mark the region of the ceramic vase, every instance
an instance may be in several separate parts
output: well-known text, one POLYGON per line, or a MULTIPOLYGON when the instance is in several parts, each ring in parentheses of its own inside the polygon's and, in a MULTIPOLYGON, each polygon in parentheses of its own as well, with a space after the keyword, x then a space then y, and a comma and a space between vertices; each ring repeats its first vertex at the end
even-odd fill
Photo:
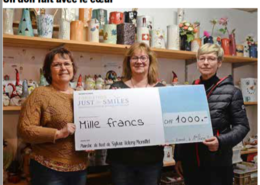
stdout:
POLYGON ((14 34, 13 31, 13 23, 14 13, 14 9, 10 8, 5 8, 7 9, 3 9, 3 34, 8 34, 12 35, 14 34))
POLYGON ((137 26, 137 15, 138 15, 137 11, 127 11, 129 12, 124 12, 124 22, 127 23, 131 23, 135 25, 136 28, 137 26))
POLYGON ((245 57, 249 57, 249 47, 247 42, 245 41, 243 44, 243 56, 245 57))
POLYGON ((117 24, 115 25, 120 24, 124 22, 124 14, 121 12, 110 12, 109 23, 110 24, 117 24))
POLYGON ((148 46, 150 46, 149 40, 150 40, 149 28, 145 27, 138 27, 137 30, 137 42, 142 43, 144 43, 148 46))
POLYGON ((167 49, 176 50, 180 50, 180 43, 179 30, 179 26, 175 25, 170 25, 168 26, 167 27, 167 49))
POLYGON ((198 26, 196 27, 197 31, 194 35, 194 38, 199 39, 200 39, 200 26, 198 26))
POLYGON ((70 25, 71 21, 74 21, 75 19, 75 10, 73 9, 66 8, 62 8, 61 11, 60 23, 59 26, 60 24, 59 33, 59 38, 61 39, 70 40, 70 25))
POLYGON ((83 39, 84 41, 88 41, 88 31, 89 21, 91 20, 92 16, 92 9, 90 8, 80 8, 79 11, 79 21, 80 19, 83 23, 83 39))
POLYGON ((138 16, 137 19, 137 28, 141 27, 145 27, 149 28, 150 32, 153 28, 153 17, 149 16, 145 16, 146 15, 142 16, 138 16))
POLYGON ((231 34, 229 35, 230 43, 230 55, 235 56, 236 56, 236 47, 235 34, 231 34))
POLYGON ((98 20, 99 24, 99 31, 100 39, 102 42, 103 38, 103 28, 105 24, 108 24, 108 21, 107 10, 103 9, 94 9, 92 12, 92 19, 96 18, 98 20))
POLYGON ((191 51, 191 42, 187 42, 187 35, 183 35, 182 37, 181 35, 180 48, 182 50, 187 51, 191 51))
POLYGON ((89 25, 89 21, 91 20, 92 16, 92 8, 79 8, 79 21, 80 19, 83 23, 84 27, 88 27, 89 25))
POLYGON ((244 46, 241 44, 237 44, 236 47, 236 55, 240 57, 243 57, 243 52, 244 46))
POLYGON ((33 37, 34 35, 31 21, 30 16, 30 12, 28 8, 24 8, 23 10, 21 19, 19 25, 18 31, 18 35, 29 36, 33 37))
POLYGON ((103 42, 105 43, 116 44, 117 42, 117 25, 115 24, 107 24, 104 26, 103 37, 103 42))
POLYGON ((68 21, 65 19, 60 19, 60 23, 59 26, 60 24, 59 31, 59 39, 70 40, 70 21, 68 21))
POLYGON ((158 29, 156 30, 152 30, 151 33, 151 47, 158 48, 165 48, 165 40, 164 36, 165 38, 164 34, 165 35, 163 30, 162 29, 158 29))
POLYGON ((99 21, 96 19, 91 19, 91 21, 89 21, 88 34, 88 41, 93 42, 99 42, 99 21))
POLYGON ((224 38, 222 39, 221 40, 221 47, 222 47, 224 51, 224 55, 230 55, 230 40, 228 38, 224 38))
POLYGON ((214 42, 213 37, 211 36, 207 37, 204 37, 203 42, 203 44, 209 43, 213 44, 214 42))
POLYGON ((54 19, 53 15, 47 14, 40 14, 42 15, 37 15, 37 25, 38 35, 39 37, 48 38, 52 38, 53 30, 53 23, 54 19))
POLYGON ((198 51, 201 46, 201 40, 199 38, 195 38, 192 42, 191 40, 191 51, 196 52, 198 51))
POLYGON ((132 45, 135 41, 135 25, 131 23, 125 23, 117 25, 117 44, 132 45))
POLYGON ((72 21, 70 25, 70 39, 73 40, 81 41, 85 40, 83 38, 83 22, 78 20, 79 21, 72 21))
POLYGON ((257 46, 256 45, 252 45, 250 46, 249 47, 249 54, 250 58, 257 58, 257 46))

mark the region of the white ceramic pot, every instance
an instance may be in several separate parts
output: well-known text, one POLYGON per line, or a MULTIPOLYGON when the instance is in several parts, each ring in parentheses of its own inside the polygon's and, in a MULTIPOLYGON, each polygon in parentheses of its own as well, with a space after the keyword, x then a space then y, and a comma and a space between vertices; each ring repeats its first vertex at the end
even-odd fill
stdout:
POLYGON ((142 16, 138 16, 137 19, 137 25, 138 29, 140 27, 145 27, 149 28, 150 32, 153 28, 153 24, 154 20, 153 22, 153 17, 144 15, 142 16))
POLYGON ((12 35, 14 34, 13 31, 13 21, 14 13, 14 9, 8 8, 7 9, 3 9, 3 34, 8 34, 12 35))
POLYGON ((180 42, 179 31, 179 27, 176 25, 170 25, 168 26, 167 27, 167 49, 176 50, 180 50, 180 42))
POLYGON ((97 19, 91 19, 91 21, 89 23, 88 37, 88 41, 93 42, 99 42, 99 23, 97 19))
POLYGON ((137 42, 142 43, 140 42, 147 44, 149 47, 150 45, 149 41, 150 39, 149 29, 147 27, 138 27, 137 30, 137 42))
POLYGON ((65 19, 60 19, 59 35, 59 39, 70 40, 70 21, 68 21, 65 19))
POLYGON ((165 48, 165 35, 163 30, 162 29, 158 29, 156 30, 152 30, 151 33, 151 47, 158 48, 165 48))
POLYGON ((52 38, 53 30, 53 23, 54 19, 53 15, 47 14, 40 14, 42 15, 37 15, 37 22, 38 36, 41 37, 48 38, 52 38))

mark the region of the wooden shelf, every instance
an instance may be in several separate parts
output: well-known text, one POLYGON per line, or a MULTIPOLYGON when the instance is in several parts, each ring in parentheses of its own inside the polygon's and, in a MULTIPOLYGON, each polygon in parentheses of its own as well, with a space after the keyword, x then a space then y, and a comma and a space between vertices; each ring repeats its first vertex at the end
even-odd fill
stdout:
POLYGON ((8 107, 3 107, 3 111, 20 111, 21 109, 21 107, 19 106, 6 106, 8 107))
POLYGON ((252 105, 257 105, 259 103, 255 102, 244 102, 244 104, 249 106, 252 105))
MULTIPOLYGON (((35 37, 31 37, 16 35, 11 35, 3 34, 3 46, 18 47, 36 48, 47 49, 53 49, 62 46, 66 47, 72 51, 90 52, 92 53, 109 54, 124 55, 127 50, 130 46, 126 45, 112 44, 96 43, 84 41, 78 41, 68 40, 54 39, 35 37)), ((194 52, 186 51, 172 50, 152 48, 152 49, 156 54, 158 58, 178 59, 185 60, 196 60, 196 53, 194 52)), ((257 63, 257 59, 255 58, 240 57, 232 56, 227 56, 224 58, 224 62, 235 63, 257 63)))
POLYGON ((241 150, 241 155, 245 155, 249 154, 256 153, 258 152, 257 148, 253 148, 249 149, 246 150, 242 151, 241 150))

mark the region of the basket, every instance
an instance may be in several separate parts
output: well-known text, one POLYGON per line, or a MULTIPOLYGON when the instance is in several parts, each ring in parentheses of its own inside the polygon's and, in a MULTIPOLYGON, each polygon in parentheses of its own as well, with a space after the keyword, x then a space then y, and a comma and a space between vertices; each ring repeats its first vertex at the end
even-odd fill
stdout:
POLYGON ((234 175, 234 185, 257 185, 257 168, 251 163, 245 162, 241 162, 243 163, 238 163, 240 164, 238 168, 236 167, 235 166, 234 175))

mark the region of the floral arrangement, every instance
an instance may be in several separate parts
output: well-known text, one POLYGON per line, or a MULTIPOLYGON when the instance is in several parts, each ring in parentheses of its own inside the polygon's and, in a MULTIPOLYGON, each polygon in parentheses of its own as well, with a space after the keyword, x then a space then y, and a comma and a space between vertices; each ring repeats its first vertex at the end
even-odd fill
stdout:
MULTIPOLYGON (((228 18, 224 17, 222 18, 220 18, 218 22, 218 23, 224 27, 224 28, 219 29, 220 32, 224 34, 227 33, 229 36, 230 34, 227 27, 228 22, 228 18)), ((231 32, 231 34, 234 34, 235 30, 234 28, 231 32)))
POLYGON ((247 36, 246 39, 248 46, 255 45, 256 45, 256 44, 252 36, 247 36))
POLYGON ((199 24, 194 24, 194 25, 186 21, 182 21, 179 25, 180 31, 180 35, 182 36, 186 35, 187 37, 187 41, 188 43, 192 41, 193 39, 194 41, 194 36, 196 32, 197 34, 198 30, 197 28, 199 24))

